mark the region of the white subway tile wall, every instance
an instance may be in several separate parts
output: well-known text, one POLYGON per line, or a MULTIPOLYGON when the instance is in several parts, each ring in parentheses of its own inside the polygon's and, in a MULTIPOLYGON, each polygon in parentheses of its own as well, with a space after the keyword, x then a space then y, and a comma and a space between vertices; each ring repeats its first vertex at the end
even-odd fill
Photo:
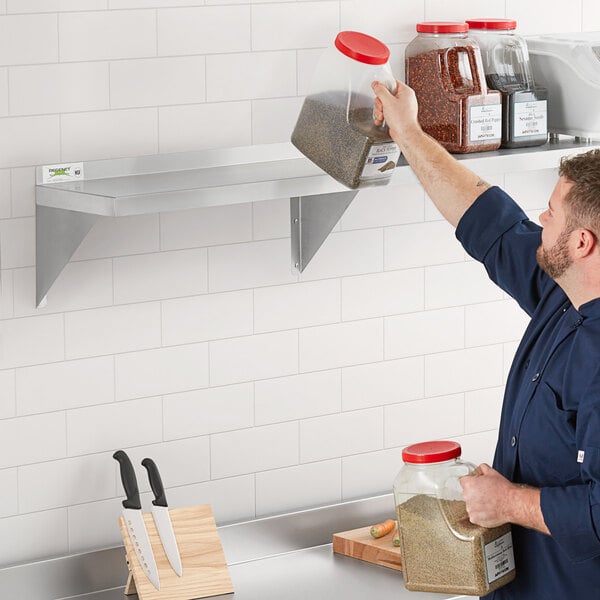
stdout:
MULTIPOLYGON (((35 165, 288 141, 318 58, 339 29, 360 29, 390 44, 395 75, 403 77, 403 52, 417 21, 482 17, 479 0, 416 0, 408 2, 357 0, 0 0, 0 541, 0 566, 121 544, 116 521, 123 493, 113 451, 125 447, 136 464, 149 455, 159 464, 172 506, 210 502, 219 524, 389 492, 406 443, 447 436, 460 441, 467 459, 491 463, 505 378, 527 318, 520 308, 488 282, 484 270, 467 256, 416 181, 402 186, 361 191, 301 277, 291 269, 288 199, 144 216, 99 219, 54 285, 44 308, 35 307, 35 165)), ((600 29, 600 12, 597 1, 488 0, 485 15, 517 18, 522 34, 600 29)), ((493 173, 485 178, 506 188, 533 217, 543 210, 556 178, 556 169, 526 173, 493 173)), ((146 479, 139 477, 146 507, 151 499, 146 479)))
MULTIPOLYGON (((11 175, 10 170, 0 170, 0 218, 6 219, 11 217, 11 175)), ((0 84, 1 86, 2 79, 0 70, 0 84)))
POLYGON ((6 319, 12 317, 14 312, 13 307, 14 307, 13 288, 13 272, 9 270, 0 271, 0 319, 6 319))

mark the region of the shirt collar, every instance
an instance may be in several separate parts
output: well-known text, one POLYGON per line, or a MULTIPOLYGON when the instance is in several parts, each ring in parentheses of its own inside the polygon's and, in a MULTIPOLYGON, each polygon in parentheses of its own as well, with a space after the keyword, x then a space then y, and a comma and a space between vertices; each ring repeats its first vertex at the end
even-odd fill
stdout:
POLYGON ((600 318, 600 298, 596 298, 581 305, 578 311, 584 318, 600 318))

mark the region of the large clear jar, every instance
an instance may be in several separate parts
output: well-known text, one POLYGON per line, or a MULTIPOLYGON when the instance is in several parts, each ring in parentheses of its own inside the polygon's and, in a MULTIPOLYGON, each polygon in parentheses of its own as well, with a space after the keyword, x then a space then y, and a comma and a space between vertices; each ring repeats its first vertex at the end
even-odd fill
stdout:
POLYGON ((324 51, 318 63, 291 138, 292 143, 307 157, 334 178, 349 188, 353 189, 388 183, 400 156, 400 151, 396 143, 391 139, 387 125, 374 125, 373 112, 375 96, 371 88, 372 81, 378 80, 395 92, 396 82, 389 64, 390 49, 377 39, 362 33, 353 31, 343 31, 338 34, 333 45, 324 51))
POLYGON ((416 25, 417 35, 407 46, 405 56, 405 81, 415 92, 419 105, 418 119, 424 131, 441 143, 449 152, 462 153, 498 149, 501 142, 501 96, 499 92, 487 88, 479 47, 468 35, 468 25, 463 22, 423 22, 416 25))
POLYGON ((514 580, 515 570, 510 524, 485 529, 470 522, 463 497, 459 479, 474 472, 475 465, 461 460, 461 446, 455 441, 429 441, 405 447, 402 453, 404 464, 393 483, 404 581, 407 590, 483 596, 514 580))
POLYGON ((527 45, 524 39, 515 33, 517 22, 509 19, 474 19, 466 21, 470 28, 470 34, 479 44, 488 87, 502 92, 502 147, 511 148, 542 145, 547 142, 547 106, 548 94, 547 89, 534 83, 529 58, 527 45))

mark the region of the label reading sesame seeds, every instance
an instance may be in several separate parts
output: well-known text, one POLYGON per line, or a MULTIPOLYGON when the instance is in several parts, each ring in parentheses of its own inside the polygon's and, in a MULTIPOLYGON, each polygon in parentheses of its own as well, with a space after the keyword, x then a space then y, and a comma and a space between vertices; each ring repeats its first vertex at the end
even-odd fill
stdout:
POLYGON ((522 102, 514 103, 514 138, 535 135, 544 135, 547 130, 547 100, 538 100, 540 101, 522 102))
POLYGON ((496 140, 500 140, 502 133, 502 108, 500 104, 495 105, 481 106, 472 106, 469 110, 469 141, 472 142, 496 140))
POLYGON ((513 549, 512 536, 511 532, 509 532, 485 545, 484 549, 488 581, 489 584, 515 569, 513 549))
POLYGON ((390 142, 389 143, 375 144, 371 147, 361 174, 361 181, 386 178, 390 177, 400 156, 400 151, 396 143, 390 142))

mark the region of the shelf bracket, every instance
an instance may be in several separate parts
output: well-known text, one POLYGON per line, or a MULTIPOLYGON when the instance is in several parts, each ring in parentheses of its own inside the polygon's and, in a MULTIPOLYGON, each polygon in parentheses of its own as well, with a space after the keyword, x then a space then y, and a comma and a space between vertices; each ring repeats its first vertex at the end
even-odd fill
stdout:
POLYGON ((350 204, 359 190, 346 191, 307 196, 290 197, 291 240, 292 267, 297 271, 302 273, 350 204))
POLYGON ((99 217, 98 215, 37 205, 36 210, 36 306, 40 307, 44 303, 47 292, 99 217))

